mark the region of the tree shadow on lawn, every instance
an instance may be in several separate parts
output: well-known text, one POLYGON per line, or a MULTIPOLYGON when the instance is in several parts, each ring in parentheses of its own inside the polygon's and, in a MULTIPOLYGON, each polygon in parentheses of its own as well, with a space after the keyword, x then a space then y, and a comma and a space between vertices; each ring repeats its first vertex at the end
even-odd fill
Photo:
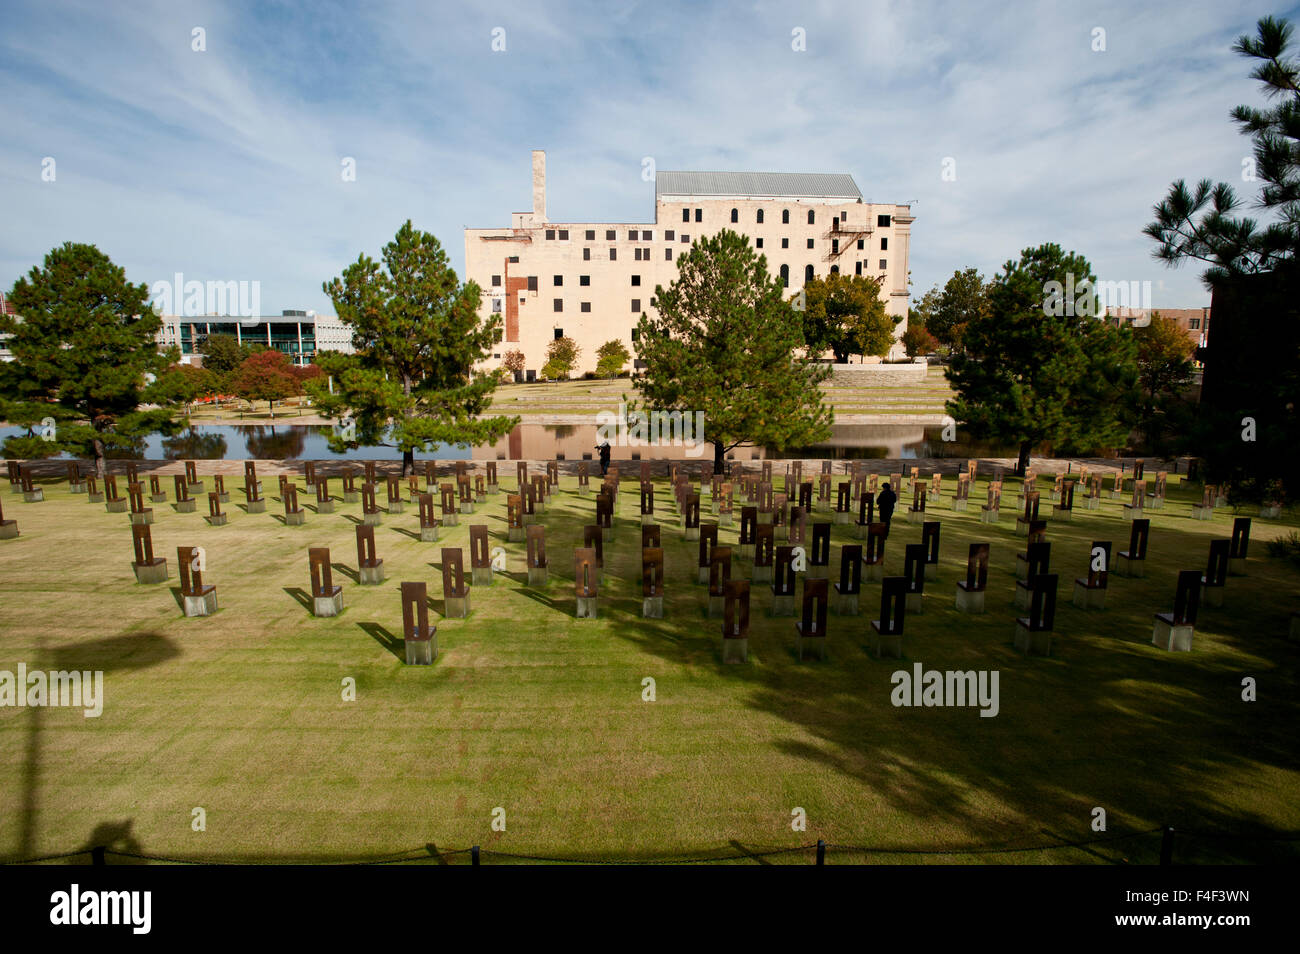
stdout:
MULTIPOLYGON (((1300 772, 1300 758, 1286 727, 1300 721, 1300 709, 1291 695, 1278 695, 1266 706, 1240 700, 1242 675, 1288 679, 1297 667, 1297 649, 1279 639, 1249 641, 1251 650, 1241 650, 1251 622, 1227 610, 1202 611, 1192 653, 1170 653, 1150 646, 1153 613, 1171 608, 1176 569, 1152 568, 1148 579, 1112 578, 1105 612, 1078 611, 1069 601, 1076 562, 1082 567, 1086 548, 1073 541, 1059 568, 1062 581, 1051 658, 1023 657, 1011 645, 1013 581, 990 586, 990 612, 981 617, 961 615, 949 604, 959 569, 950 557, 937 581, 927 583, 925 613, 907 616, 902 660, 871 658, 866 649, 880 584, 863 584, 862 616, 828 616, 828 660, 795 661, 793 619, 765 616, 761 590, 755 593, 748 666, 722 667, 720 621, 703 618, 704 587, 681 583, 667 621, 645 620, 631 614, 612 633, 675 665, 716 662, 720 672, 742 676, 753 691, 737 701, 797 726, 796 737, 773 742, 779 750, 841 772, 915 820, 919 832, 903 839, 867 830, 867 840, 923 847, 928 828, 965 828, 971 844, 1050 844, 1035 832, 1050 828, 1059 841, 1089 840, 1092 807, 1107 808, 1112 834, 1169 824, 1182 829, 1237 833, 1241 838, 1275 829, 1282 806, 1273 801, 1256 813, 1229 796, 1232 778, 1257 778, 1261 767, 1300 772), (896 670, 910 672, 917 661, 927 670, 999 672, 1000 711, 995 718, 981 718, 977 707, 895 707, 891 700, 896 670), (1242 661, 1241 651, 1267 652, 1268 660, 1242 661)), ((1240 861, 1295 856, 1295 846, 1223 839, 1182 847, 1202 860, 1240 861)), ((1015 561, 1010 542, 1003 542, 1003 560, 1015 561)), ((1154 861, 1154 848, 1143 845, 1142 861, 1154 861)), ((1110 853, 1137 849, 1122 841, 1110 853)), ((982 527, 961 538, 983 537, 982 527)), ((1059 861, 1079 860, 1063 851, 1059 861)))

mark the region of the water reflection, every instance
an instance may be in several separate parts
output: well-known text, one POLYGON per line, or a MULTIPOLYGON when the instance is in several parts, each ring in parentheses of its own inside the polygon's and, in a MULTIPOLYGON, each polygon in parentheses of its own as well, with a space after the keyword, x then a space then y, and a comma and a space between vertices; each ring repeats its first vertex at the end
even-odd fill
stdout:
MULTIPOLYGON (((230 425, 197 425, 172 436, 156 434, 135 443, 129 451, 111 451, 108 457, 152 460, 277 459, 316 459, 397 460, 401 453, 391 447, 363 447, 338 455, 329 449, 328 438, 333 429, 326 425, 230 425)), ((740 447, 731 453, 738 460, 790 457, 878 459, 1015 457, 1017 448, 988 441, 975 441, 959 430, 954 441, 942 440, 942 426, 886 425, 835 425, 828 441, 809 447, 783 449, 740 447)), ((440 445, 427 452, 417 452, 416 460, 436 459, 447 460, 590 459, 596 457, 597 425, 522 424, 493 445, 474 447, 440 445)), ((689 447, 674 444, 611 447, 613 460, 713 460, 712 445, 689 447)), ((0 428, 0 440, 26 433, 24 428, 0 428)))

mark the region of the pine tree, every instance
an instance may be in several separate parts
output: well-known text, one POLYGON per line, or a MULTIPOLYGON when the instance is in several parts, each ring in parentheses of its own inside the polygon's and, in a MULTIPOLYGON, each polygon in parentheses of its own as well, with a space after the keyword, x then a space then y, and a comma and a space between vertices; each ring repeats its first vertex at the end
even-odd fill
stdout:
POLYGON ((326 378, 309 381, 305 387, 322 415, 334 418, 351 417, 355 434, 331 436, 333 449, 344 450, 351 435, 358 444, 394 446, 403 452, 403 474, 414 471, 414 451, 439 443, 480 445, 500 439, 518 423, 517 417, 479 417, 488 407, 498 380, 496 373, 474 373, 473 366, 488 356, 501 335, 501 318, 479 319, 480 288, 473 282, 461 284, 438 240, 432 234, 415 230, 408 219, 383 251, 382 265, 364 255, 323 287, 333 302, 339 319, 352 328, 355 355, 323 351, 316 360, 326 378))
POLYGON ((678 277, 668 288, 656 287, 653 302, 658 317, 641 316, 635 337, 637 355, 647 366, 636 378, 636 387, 646 404, 655 411, 704 412, 704 441, 714 444, 715 466, 721 469, 725 452, 747 442, 785 449, 808 445, 829 437, 832 412, 823 402, 819 384, 830 375, 830 368, 800 359, 796 353, 804 347, 801 325, 778 280, 770 275, 765 257, 756 254, 745 237, 729 229, 696 241, 678 262, 678 277))
POLYGON ((990 437, 1018 444, 1017 474, 1024 475, 1033 447, 1044 442, 1081 452, 1125 443, 1137 398, 1136 348, 1130 330, 1116 327, 1100 319, 1090 264, 1081 255, 1064 253, 1058 245, 1048 244, 1024 251, 1019 262, 1008 261, 990 284, 988 312, 974 316, 964 331, 964 351, 954 357, 947 375, 958 396, 948 402, 947 410, 977 437, 990 437), (1070 287, 1077 293, 1073 298, 1062 294, 1070 287))
POLYGON ((175 398, 159 377, 180 358, 175 347, 161 352, 156 341, 162 321, 148 303, 148 286, 129 284, 124 271, 94 245, 67 242, 46 254, 43 264, 15 282, 10 296, 16 315, 0 317, 0 332, 11 335, 7 344, 15 360, 0 365, 0 417, 18 425, 34 425, 49 417, 55 422, 50 438, 24 437, 5 442, 6 456, 40 456, 60 452, 94 458, 97 473, 103 477, 108 452, 129 453, 138 451, 146 435, 157 431, 166 436, 180 431, 175 398))

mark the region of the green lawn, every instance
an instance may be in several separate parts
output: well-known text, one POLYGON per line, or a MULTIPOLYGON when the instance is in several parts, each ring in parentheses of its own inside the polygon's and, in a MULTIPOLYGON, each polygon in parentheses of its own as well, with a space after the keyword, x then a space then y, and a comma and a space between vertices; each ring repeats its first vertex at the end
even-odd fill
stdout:
MULTIPOLYGON (((287 528, 270 512, 250 515, 231 502, 229 526, 210 528, 202 516, 155 504, 154 547, 172 566, 168 585, 135 585, 129 520, 50 481, 44 503, 26 504, 2 487, 5 517, 19 520, 20 538, 0 542, 0 669, 105 669, 105 710, 98 720, 71 709, 0 708, 0 856, 11 859, 72 851, 103 840, 144 853, 190 859, 327 860, 391 854, 428 844, 544 856, 626 858, 731 854, 827 843, 897 850, 868 855, 833 848, 830 861, 1077 863, 1157 860, 1159 835, 1013 854, 905 854, 910 849, 1049 847, 1160 827, 1246 835, 1300 830, 1296 673, 1300 646, 1285 639, 1300 572, 1265 556, 1265 541, 1295 526, 1255 520, 1247 577, 1229 579, 1226 609, 1203 609, 1192 653, 1172 654, 1150 646, 1152 613, 1171 609, 1177 570, 1204 566, 1210 537, 1229 534, 1230 510, 1206 524, 1187 519, 1193 490, 1174 490, 1164 512, 1154 512, 1147 579, 1112 579, 1107 611, 1086 613, 1069 604, 1093 538, 1128 544, 1118 501, 1049 529, 1061 590, 1052 658, 1022 658, 1011 646, 1015 552, 1020 548, 1010 504, 997 528, 978 523, 982 481, 966 515, 933 506, 944 527, 939 581, 927 584, 924 613, 908 618, 903 660, 874 660, 863 650, 880 587, 865 583, 861 618, 830 617, 830 660, 797 662, 792 619, 768 617, 770 590, 756 586, 749 665, 721 665, 720 621, 705 619, 706 589, 694 583, 696 543, 682 543, 675 512, 662 516, 669 590, 665 620, 641 620, 635 483, 624 486, 597 620, 574 619, 572 552, 595 508, 568 476, 544 516, 552 581, 542 590, 527 587, 522 543, 506 544, 504 492, 429 545, 418 541, 416 512, 386 516, 376 535, 388 582, 373 588, 354 583, 356 503, 287 528), (928 669, 999 670, 1001 714, 982 719, 975 708, 893 708, 890 675, 919 661, 928 669), (468 547, 469 523, 482 521, 509 555, 509 572, 475 591, 469 620, 441 619, 440 547, 468 547), (404 666, 398 583, 428 581, 441 654, 432 668, 404 666), (184 619, 175 598, 177 545, 203 545, 222 609, 212 618, 184 619), (307 547, 329 545, 348 609, 337 619, 313 619, 300 601, 308 586, 307 547), (951 605, 970 541, 994 542, 987 616, 962 616, 951 605), (1258 702, 1240 701, 1244 676, 1258 680, 1258 702), (1107 810, 1106 835, 1090 830, 1094 806, 1107 810), (206 809, 207 832, 191 831, 193 808, 206 809), (790 830, 795 807, 807 811, 807 832, 790 830), (340 698, 344 678, 357 680, 356 702, 340 698), (656 702, 641 701, 645 678, 656 680, 656 702), (506 832, 492 831, 493 809, 505 809, 506 832)), ((1175 861, 1296 860, 1296 843, 1184 837, 1175 861)), ((902 573, 903 545, 921 535, 900 513, 887 547, 887 572, 902 573)), ((834 569, 852 528, 834 527, 834 569)), ((806 864, 808 852, 770 858, 806 864)))

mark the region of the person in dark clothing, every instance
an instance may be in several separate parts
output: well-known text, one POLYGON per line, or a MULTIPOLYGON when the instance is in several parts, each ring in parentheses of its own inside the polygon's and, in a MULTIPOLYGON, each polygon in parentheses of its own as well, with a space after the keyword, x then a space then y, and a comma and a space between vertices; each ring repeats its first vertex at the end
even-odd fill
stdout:
POLYGON ((610 462, 611 456, 611 448, 608 441, 602 441, 597 447, 599 458, 602 477, 606 476, 610 462))
POLYGON ((886 484, 877 496, 876 501, 879 513, 880 521, 886 525, 885 536, 888 536, 892 515, 897 499, 891 484, 886 484))

